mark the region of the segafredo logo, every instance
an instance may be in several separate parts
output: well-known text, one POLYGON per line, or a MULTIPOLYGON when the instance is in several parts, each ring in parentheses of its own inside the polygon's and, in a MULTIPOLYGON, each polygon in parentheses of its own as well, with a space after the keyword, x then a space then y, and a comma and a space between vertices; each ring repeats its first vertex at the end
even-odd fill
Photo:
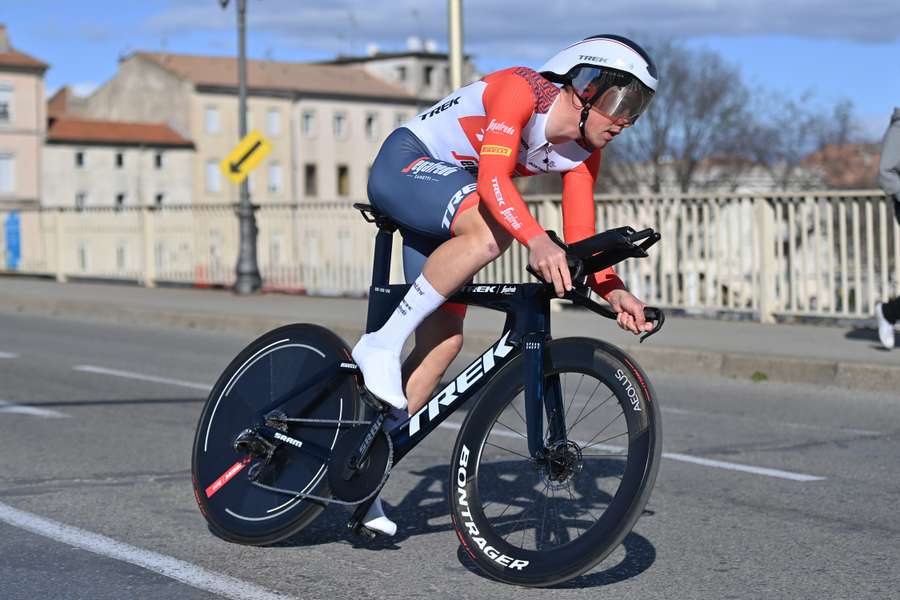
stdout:
POLYGON ((481 536, 477 526, 474 522, 468 505, 466 487, 468 462, 471 452, 464 444, 461 450, 457 467, 456 479, 458 502, 460 509, 460 516, 464 519, 463 524, 473 544, 477 546, 480 551, 494 561, 503 566, 511 569, 522 570, 529 565, 529 561, 516 559, 498 551, 481 536))
POLYGON ((494 368, 496 364, 495 357, 504 358, 513 350, 513 346, 507 344, 507 339, 511 332, 506 332, 496 345, 491 348, 467 367, 464 371, 432 398, 426 406, 410 417, 409 424, 409 437, 413 436, 420 430, 423 417, 429 421, 435 419, 441 411, 441 407, 450 406, 463 394, 494 368))
POLYGON ((429 160, 425 157, 419 157, 400 171, 410 175, 431 174, 445 176, 450 175, 460 170, 456 167, 429 160))
POLYGON ((499 122, 494 119, 492 119, 486 129, 487 132, 494 131, 504 133, 510 135, 514 135, 516 131, 514 127, 508 125, 502 121, 499 122))

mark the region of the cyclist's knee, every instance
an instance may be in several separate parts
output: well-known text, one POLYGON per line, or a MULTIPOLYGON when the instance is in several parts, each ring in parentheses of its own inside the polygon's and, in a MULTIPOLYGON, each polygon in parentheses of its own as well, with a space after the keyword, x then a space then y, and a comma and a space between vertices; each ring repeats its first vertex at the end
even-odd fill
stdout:
POLYGON ((444 341, 444 346, 448 354, 452 354, 453 357, 457 356, 462 349, 463 345, 463 333, 458 333, 450 336, 444 341))

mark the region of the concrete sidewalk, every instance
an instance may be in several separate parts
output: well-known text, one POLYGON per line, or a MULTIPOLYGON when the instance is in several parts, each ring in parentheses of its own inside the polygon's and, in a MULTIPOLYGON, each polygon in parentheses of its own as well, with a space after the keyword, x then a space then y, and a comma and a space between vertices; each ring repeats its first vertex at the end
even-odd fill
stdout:
MULTIPOLYGON (((598 337, 625 348, 646 370, 837 386, 854 389, 900 392, 900 349, 889 353, 880 346, 873 323, 853 328, 818 325, 764 325, 748 322, 669 317, 663 330, 644 344, 638 344, 636 338, 619 330, 614 323, 583 310, 568 308, 553 314, 553 337, 580 336, 598 337)), ((227 331, 251 337, 282 324, 293 322, 313 322, 332 328, 351 345, 361 333, 365 323, 366 301, 361 299, 323 298, 270 294, 242 298, 221 290, 154 288, 98 283, 59 283, 40 279, 0 277, 0 313, 18 313, 80 319, 95 319, 155 327, 195 328, 201 330, 227 331)), ((475 353, 497 338, 503 323, 502 313, 472 307, 466 320, 466 349, 475 353)))

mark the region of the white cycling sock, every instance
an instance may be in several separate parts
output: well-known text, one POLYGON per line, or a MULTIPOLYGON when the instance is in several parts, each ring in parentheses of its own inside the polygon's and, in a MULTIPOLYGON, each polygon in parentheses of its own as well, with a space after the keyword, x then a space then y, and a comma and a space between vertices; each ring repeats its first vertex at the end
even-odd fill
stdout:
POLYGON ((413 284, 384 326, 377 331, 363 335, 352 351, 352 356, 362 372, 366 387, 374 396, 398 409, 405 409, 408 403, 403 391, 400 360, 400 355, 403 345, 408 337, 426 317, 439 307, 445 300, 421 274, 413 284))
POLYGON ((446 298, 437 292, 422 274, 412 284, 409 290, 383 327, 371 334, 371 345, 393 351, 399 355, 406 340, 425 318, 445 302, 446 298))
POLYGON ((368 528, 386 535, 391 536, 395 535, 397 528, 395 523, 385 516, 381 502, 380 497, 377 497, 367 512, 363 519, 363 525, 368 528))

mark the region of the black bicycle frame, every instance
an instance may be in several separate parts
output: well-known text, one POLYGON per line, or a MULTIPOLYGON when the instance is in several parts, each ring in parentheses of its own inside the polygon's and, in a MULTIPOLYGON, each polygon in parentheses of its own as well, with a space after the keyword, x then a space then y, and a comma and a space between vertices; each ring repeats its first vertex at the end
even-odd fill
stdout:
MULTIPOLYGON (((394 449, 394 465, 456 410, 479 392, 492 375, 524 352, 523 370, 528 446, 531 455, 537 459, 544 453, 543 414, 547 414, 550 431, 549 442, 563 440, 566 434, 561 390, 558 376, 544 379, 544 347, 550 336, 550 298, 547 286, 539 283, 521 284, 486 284, 468 285, 446 300, 455 303, 485 307, 506 313, 506 320, 501 337, 433 396, 426 405, 390 433, 394 449)), ((391 238, 393 231, 389 224, 378 223, 379 231, 376 238, 372 284, 370 290, 366 331, 371 332, 381 327, 409 289, 410 284, 392 285, 388 282, 391 254, 391 238)))

